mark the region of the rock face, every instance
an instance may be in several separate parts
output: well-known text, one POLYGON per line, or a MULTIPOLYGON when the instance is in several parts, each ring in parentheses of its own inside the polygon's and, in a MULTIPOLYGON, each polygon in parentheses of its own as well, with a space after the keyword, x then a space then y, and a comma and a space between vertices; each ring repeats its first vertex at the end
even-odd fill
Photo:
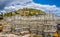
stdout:
MULTIPOLYGON (((20 35, 21 32, 25 31, 29 31, 29 33, 34 34, 42 35, 42 34, 46 37, 48 37, 49 34, 50 35, 52 36, 54 32, 55 33, 57 30, 57 25, 60 21, 59 22, 60 19, 57 18, 60 18, 60 17, 55 16, 54 14, 48 13, 45 14, 45 13, 39 10, 33 9, 29 9, 25 8, 17 11, 4 14, 5 15, 7 16, 4 16, 3 20, 7 22, 7 24, 10 24, 11 26, 11 28, 7 28, 7 30, 11 29, 9 32, 20 35), (9 16, 9 17, 8 18, 8 16, 9 16), (58 22, 57 23, 57 21, 58 21, 58 22), (47 36, 46 36, 46 35, 47 35, 47 36)), ((5 30, 6 28, 2 29, 4 30, 3 33, 5 30)), ((5 25, 6 25, 6 24, 5 23, 5 25)))
POLYGON ((55 15, 53 14, 48 14, 46 15, 33 16, 28 16, 30 17, 18 15, 14 15, 10 17, 4 17, 4 21, 5 20, 12 25, 12 29, 14 29, 12 31, 13 33, 18 34, 23 31, 28 31, 32 34, 37 34, 42 35, 44 33, 42 32, 47 33, 51 33, 52 34, 56 32, 57 30, 57 26, 56 28, 57 24, 54 22, 56 22, 55 15), (17 32, 18 33, 16 33, 16 32, 17 32))

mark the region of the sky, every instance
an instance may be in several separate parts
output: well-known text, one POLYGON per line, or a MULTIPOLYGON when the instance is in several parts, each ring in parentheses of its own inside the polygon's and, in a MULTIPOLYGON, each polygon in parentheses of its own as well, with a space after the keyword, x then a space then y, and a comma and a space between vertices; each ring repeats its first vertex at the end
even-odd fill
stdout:
POLYGON ((14 11, 20 9, 28 7, 26 8, 32 8, 41 10, 47 13, 50 12, 56 14, 58 16, 60 16, 60 1, 59 3, 60 0, 0 0, 0 12, 4 13, 14 11))
POLYGON ((60 0, 40 0, 42 1, 38 0, 34 0, 35 3, 42 4, 53 5, 57 5, 55 6, 60 7, 60 3, 59 5, 60 1, 60 0))

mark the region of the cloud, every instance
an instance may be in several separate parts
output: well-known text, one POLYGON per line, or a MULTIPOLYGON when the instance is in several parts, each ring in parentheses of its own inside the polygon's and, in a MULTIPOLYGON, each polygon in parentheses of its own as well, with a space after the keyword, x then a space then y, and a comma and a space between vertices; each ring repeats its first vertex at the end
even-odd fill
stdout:
POLYGON ((13 0, 13 1, 8 4, 10 5, 5 6, 3 12, 4 10, 8 12, 16 10, 21 9, 25 7, 32 8, 39 9, 47 13, 49 12, 54 13, 57 15, 59 15, 60 13, 60 8, 55 6, 56 5, 46 5, 34 3, 33 0, 13 0))
POLYGON ((27 2, 31 1, 33 0, 0 0, 0 10, 4 9, 4 7, 9 6, 12 4, 17 4, 18 3, 23 4, 27 2))
POLYGON ((8 12, 16 10, 21 9, 27 5, 27 4, 32 3, 32 0, 15 0, 8 5, 9 6, 4 7, 4 10, 8 12))
POLYGON ((4 9, 4 7, 10 4, 13 0, 0 0, 0 10, 4 9))
POLYGON ((28 5, 26 6, 34 8, 39 9, 47 13, 49 13, 47 12, 53 13, 59 16, 60 16, 60 8, 55 6, 56 5, 45 5, 39 4, 33 3, 35 4, 28 5))
POLYGON ((16 3, 24 4, 24 3, 32 1, 33 0, 15 0, 10 4, 18 4, 16 3))

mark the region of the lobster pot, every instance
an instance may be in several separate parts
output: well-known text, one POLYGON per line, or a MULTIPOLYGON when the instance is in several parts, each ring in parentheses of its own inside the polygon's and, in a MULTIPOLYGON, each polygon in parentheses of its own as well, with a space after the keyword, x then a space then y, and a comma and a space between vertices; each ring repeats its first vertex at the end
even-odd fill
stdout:
POLYGON ((22 28, 29 28, 29 24, 24 24, 23 23, 22 28))
POLYGON ((37 30, 30 30, 31 34, 37 34, 37 30))
POLYGON ((44 35, 44 37, 53 37, 53 32, 45 32, 44 35))
MULTIPOLYGON (((12 33, 14 33, 16 25, 17 24, 12 24, 12 33)), ((12 21, 12 23, 13 23, 13 22, 12 21)))
POLYGON ((38 24, 37 30, 39 31, 43 31, 43 25, 38 24))
POLYGON ((12 28, 12 32, 14 35, 15 31, 15 28, 12 28))
POLYGON ((6 25, 4 26, 3 27, 3 33, 10 33, 11 31, 11 26, 6 25))
POLYGON ((23 27, 23 29, 22 27, 23 31, 29 31, 29 27, 23 27))
POLYGON ((35 24, 31 24, 30 27, 30 29, 37 29, 37 25, 35 24))
POLYGON ((17 24, 16 23, 15 28, 19 28, 20 26, 21 25, 17 24))
POLYGON ((42 31, 47 32, 56 32, 57 30, 56 26, 49 25, 45 25, 44 28, 44 30, 42 31))
POLYGON ((60 30, 60 24, 58 24, 57 27, 58 30, 60 30))
POLYGON ((15 28, 15 30, 14 34, 20 35, 20 32, 22 32, 22 28, 15 28))
POLYGON ((37 33, 38 35, 42 35, 44 33, 42 31, 38 31, 37 33))
POLYGON ((52 25, 44 25, 44 31, 47 31, 47 33, 49 29, 51 32, 53 28, 52 29, 52 25))
POLYGON ((23 31, 29 31, 29 24, 23 24, 22 27, 23 31))

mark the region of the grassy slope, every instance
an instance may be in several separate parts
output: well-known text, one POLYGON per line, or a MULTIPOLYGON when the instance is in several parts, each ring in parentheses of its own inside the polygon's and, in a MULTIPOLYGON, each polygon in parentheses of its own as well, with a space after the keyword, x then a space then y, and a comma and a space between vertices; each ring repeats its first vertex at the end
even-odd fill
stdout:
POLYGON ((24 15, 29 16, 30 16, 34 15, 38 13, 40 15, 45 15, 46 13, 40 10, 29 8, 22 8, 24 9, 20 9, 16 11, 5 13, 4 16, 11 16, 17 14, 21 14, 19 15, 26 16, 24 15), (24 12, 25 12, 25 13, 24 14, 24 12))

